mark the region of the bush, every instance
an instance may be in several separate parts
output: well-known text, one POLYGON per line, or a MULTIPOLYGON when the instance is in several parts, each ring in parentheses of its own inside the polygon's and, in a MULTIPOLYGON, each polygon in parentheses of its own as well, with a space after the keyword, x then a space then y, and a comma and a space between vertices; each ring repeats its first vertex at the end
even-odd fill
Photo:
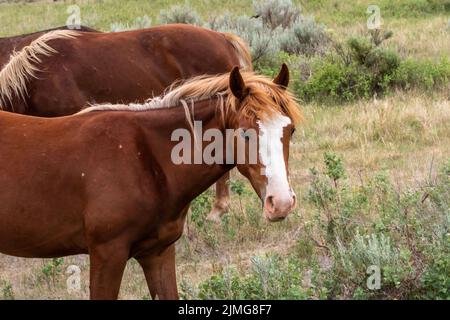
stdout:
POLYGON ((284 29, 290 28, 300 17, 300 8, 294 5, 291 0, 253 0, 253 6, 256 16, 262 19, 263 23, 271 29, 274 30, 281 26, 284 29))
POLYGON ((224 16, 217 17, 211 20, 207 26, 211 29, 222 32, 230 32, 236 34, 245 40, 250 46, 252 57, 254 62, 264 59, 271 55, 275 54, 279 49, 279 44, 277 39, 279 38, 279 29, 274 30, 268 29, 260 19, 252 18, 245 16, 234 17, 229 14, 225 14, 224 16))
POLYGON ((385 174, 377 174, 366 183, 357 187, 351 185, 343 172, 342 162, 338 156, 331 154, 324 155, 325 168, 321 171, 312 169, 313 179, 306 198, 317 210, 312 224, 316 230, 309 230, 310 235, 319 238, 315 241, 328 249, 328 253, 333 263, 330 274, 323 283, 330 294, 329 298, 375 297, 392 298, 447 298, 450 279, 449 263, 450 219, 450 160, 444 167, 434 181, 427 182, 426 187, 420 186, 402 191, 396 190, 385 174), (382 269, 381 289, 373 292, 366 287, 367 267, 375 265, 382 269))
POLYGON ((182 296, 192 299, 231 299, 235 300, 250 299, 307 299, 311 293, 307 288, 303 288, 302 281, 305 275, 303 267, 293 256, 283 260, 280 256, 273 254, 263 256, 256 256, 251 259, 251 264, 248 275, 239 272, 233 267, 225 268, 214 275, 207 280, 200 283, 197 289, 194 289, 184 282, 182 288, 182 296))
POLYGON ((11 284, 7 281, 5 281, 0 278, 0 282, 1 294, 0 298, 3 300, 14 300, 15 298, 14 292, 11 284))
POLYGON ((301 17, 299 8, 295 7, 290 0, 278 1, 267 0, 263 1, 255 1, 254 5, 257 15, 253 17, 243 16, 235 17, 228 13, 224 15, 212 18, 206 26, 211 29, 222 32, 230 32, 238 35, 242 38, 249 44, 254 62, 258 65, 264 68, 264 64, 272 64, 271 60, 281 52, 298 55, 300 54, 310 56, 319 55, 323 55, 327 49, 329 44, 329 40, 324 26, 316 23, 313 17, 301 17))
POLYGON ((445 88, 450 81, 450 61, 447 57, 443 57, 440 61, 437 62, 425 59, 421 60, 407 59, 401 62, 400 67, 393 73, 392 80, 395 87, 405 90, 416 88, 426 90, 445 88))
POLYGON ((347 286, 351 286, 355 289, 364 287, 366 278, 365 276, 368 267, 373 266, 379 267, 383 273, 383 277, 380 282, 382 283, 385 290, 390 287, 399 287, 403 281, 406 281, 413 277, 410 262, 410 257, 411 253, 405 248, 399 248, 395 246, 389 236, 382 233, 376 234, 368 234, 363 236, 357 231, 355 237, 347 244, 342 243, 339 239, 337 239, 333 254, 335 258, 334 272, 337 279, 346 279, 347 286))
POLYGON ((369 37, 351 37, 344 43, 334 43, 334 50, 323 59, 313 59, 310 66, 312 74, 309 78, 294 82, 294 89, 301 99, 305 101, 314 101, 326 103, 339 103, 361 99, 365 99, 375 96, 383 96, 397 89, 408 90, 413 88, 425 90, 434 90, 445 89, 450 81, 450 60, 445 56, 439 61, 407 59, 403 61, 396 51, 382 46, 383 42, 392 36, 391 32, 382 33, 378 30, 369 33, 369 37))
POLYGON ((182 5, 178 5, 174 6, 167 10, 161 10, 160 14, 158 18, 159 23, 164 24, 181 23, 183 24, 202 25, 202 21, 198 13, 194 10, 187 4, 182 5))
POLYGON ((306 81, 298 81, 294 82, 294 90, 301 99, 308 102, 315 101, 317 102, 328 103, 352 101, 359 98, 369 98, 372 94, 371 89, 373 81, 372 74, 365 72, 353 65, 348 66, 341 62, 333 59, 333 57, 328 57, 324 60, 317 60, 313 61, 311 66, 312 74, 306 81))
POLYGON ((280 40, 280 49, 291 54, 300 54, 309 56, 316 55, 322 55, 326 53, 329 43, 329 38, 325 31, 325 26, 316 23, 314 17, 299 17, 288 30, 284 32, 280 40))
POLYGON ((432 260, 430 265, 425 271, 421 280, 421 288, 418 290, 419 292, 418 298, 435 299, 450 300, 450 235, 447 235, 447 245, 444 245, 444 252, 437 253, 432 260))
MULTIPOLYGON (((392 184, 387 174, 380 172, 356 184, 352 183, 346 172, 343 159, 336 154, 325 153, 322 168, 311 169, 311 183, 303 202, 310 213, 300 230, 296 244, 282 251, 282 255, 273 252, 252 258, 249 265, 238 264, 217 270, 211 277, 195 286, 183 281, 181 286, 182 296, 189 299, 364 299, 372 298, 393 299, 449 299, 450 277, 450 165, 450 158, 437 175, 425 183, 400 190, 392 184), (373 266, 379 267, 380 273, 380 289, 368 288, 368 269, 373 266)), ((241 194, 242 186, 234 186, 234 191, 241 194)))

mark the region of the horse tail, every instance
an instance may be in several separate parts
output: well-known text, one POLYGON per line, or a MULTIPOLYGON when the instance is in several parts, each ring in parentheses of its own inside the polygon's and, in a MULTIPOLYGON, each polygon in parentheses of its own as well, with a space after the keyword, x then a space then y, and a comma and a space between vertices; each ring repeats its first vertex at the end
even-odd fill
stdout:
POLYGON ((12 53, 9 61, 0 72, 0 109, 7 106, 8 101, 11 105, 14 97, 24 100, 27 93, 27 83, 30 78, 36 78, 36 73, 39 71, 38 64, 42 62, 40 56, 49 56, 58 52, 47 43, 52 40, 66 38, 70 39, 76 37, 79 33, 69 30, 55 30, 47 33, 41 36, 19 51, 12 53))
POLYGON ((253 65, 250 50, 248 45, 243 39, 236 35, 231 33, 224 32, 221 34, 223 34, 225 38, 232 46, 236 52, 239 58, 241 68, 246 71, 253 71, 253 65))

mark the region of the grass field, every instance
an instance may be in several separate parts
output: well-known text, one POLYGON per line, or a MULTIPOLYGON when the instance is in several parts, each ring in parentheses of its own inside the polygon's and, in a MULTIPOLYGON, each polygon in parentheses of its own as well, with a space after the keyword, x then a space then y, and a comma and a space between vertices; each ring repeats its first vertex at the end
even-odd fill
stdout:
MULTIPOLYGON (((69 5, 76 3, 81 9, 82 23, 104 31, 109 31, 112 22, 131 23, 137 18, 145 15, 149 16, 154 24, 158 23, 159 12, 183 1, 175 0, 155 0, 151 1, 135 0, 126 1, 112 0, 91 0, 71 1, 67 0, 56 3, 52 1, 39 0, 32 3, 23 3, 19 1, 3 1, 0 13, 0 37, 27 33, 52 27, 60 26, 65 24, 69 15, 67 11, 69 5)), ((450 53, 450 43, 446 29, 448 25, 449 14, 438 10, 427 9, 427 0, 412 1, 408 0, 394 1, 382 0, 376 2, 380 7, 385 28, 394 31, 396 36, 393 42, 406 53, 422 57, 438 57, 450 53)), ((335 30, 336 35, 343 37, 349 34, 355 34, 364 30, 367 18, 366 9, 373 2, 368 0, 346 1, 331 0, 301 1, 295 1, 303 7, 302 12, 307 15, 313 15, 320 22, 335 30)), ((187 2, 206 20, 227 11, 236 15, 252 14, 252 0, 232 0, 228 1, 218 0, 196 0, 187 2)))
MULTIPOLYGON (((187 232, 178 243, 177 270, 182 295, 186 298, 244 297, 301 298, 393 298, 420 297, 449 299, 450 293, 441 288, 450 286, 449 246, 450 198, 448 189, 450 172, 450 92, 445 89, 432 92, 416 91, 396 91, 386 97, 372 98, 334 106, 311 103, 302 105, 305 119, 297 133, 291 152, 290 167, 292 184, 299 198, 299 207, 286 222, 268 225, 263 221, 258 200, 248 183, 234 172, 232 182, 233 198, 230 211, 219 226, 204 220, 214 195, 211 189, 194 202, 188 222, 187 232), (356 258, 358 239, 356 233, 369 237, 374 235, 381 247, 379 235, 383 234, 390 238, 389 254, 379 293, 373 293, 362 287, 367 277, 356 258), (314 172, 327 172, 324 155, 328 153, 337 154, 345 173, 327 187, 338 202, 318 205, 311 195, 318 179, 314 172), (379 176, 387 177, 389 186, 386 193, 365 192, 374 188, 379 176), (264 294, 251 293, 252 281, 263 282, 264 294), (355 259, 352 267, 338 261, 345 258, 355 259), (270 282, 271 277, 288 284, 287 288, 270 282), (423 292, 429 284, 438 291, 423 292), (237 286, 244 294, 236 295, 233 285, 237 286), (392 200, 393 205, 388 210, 383 207, 392 200), (271 257, 278 257, 282 262, 271 262, 271 257), (329 238, 331 225, 334 229, 333 239, 329 238), (438 273, 436 282, 432 272, 438 273)), ((0 37, 35 31, 65 24, 67 5, 80 4, 83 24, 108 32, 112 22, 132 23, 136 17, 148 15, 156 25, 159 11, 181 1, 149 1, 88 0, 84 1, 39 1, 29 4, 0 1, 0 37)), ((23 259, 0 255, 0 298, 26 298, 73 299, 88 298, 88 258, 83 256, 65 258, 61 260, 23 259), (73 263, 82 269, 82 290, 70 295, 66 289, 66 268, 73 263)), ((384 27, 395 32, 388 44, 404 56, 437 60, 450 54, 449 11, 441 10, 447 1, 405 0, 397 1, 379 0, 384 27)), ((367 17, 366 9, 373 1, 358 0, 354 1, 316 0, 295 2, 302 5, 302 14, 313 15, 339 38, 364 32, 367 17)), ((204 19, 228 11, 233 14, 252 14, 252 0, 190 0, 190 4, 204 19)), ((129 262, 120 295, 121 299, 147 299, 148 294, 142 273, 136 262, 129 262)), ((363 249, 357 259, 372 261, 364 255, 363 249)), ((327 184, 329 177, 324 173, 318 176, 327 184)), ((381 249, 373 254, 381 259, 381 249)))

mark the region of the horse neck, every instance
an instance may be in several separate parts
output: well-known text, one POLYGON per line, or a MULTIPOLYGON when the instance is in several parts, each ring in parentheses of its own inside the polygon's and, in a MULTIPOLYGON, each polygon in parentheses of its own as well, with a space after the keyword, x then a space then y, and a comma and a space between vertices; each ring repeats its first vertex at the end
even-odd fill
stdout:
POLYGON ((35 40, 45 33, 46 32, 35 32, 37 33, 28 34, 20 36, 8 37, 0 37, 0 53, 5 54, 7 54, 7 59, 13 52, 14 51, 20 51, 24 46, 28 45, 34 40, 35 40))
POLYGON ((11 54, 13 50, 13 42, 8 38, 0 38, 0 71, 2 67, 2 66, 8 62, 11 54))
MULTIPOLYGON (((232 169, 235 165, 217 164, 208 165, 201 160, 201 164, 175 164, 170 157, 173 147, 179 143, 179 141, 170 141, 171 134, 177 129, 183 129, 187 130, 192 134, 191 126, 188 123, 184 109, 182 107, 172 108, 158 110, 158 121, 157 128, 155 128, 154 117, 155 112, 144 112, 140 115, 143 120, 142 125, 143 131, 146 132, 147 141, 155 141, 155 134, 161 140, 158 147, 153 146, 151 150, 157 150, 155 156, 159 157, 157 160, 164 173, 167 184, 168 192, 173 198, 177 202, 177 206, 183 207, 190 203, 193 199, 202 193, 214 183, 228 171, 232 169)), ((216 112, 216 99, 207 101, 195 102, 193 110, 189 113, 193 120, 202 122, 203 132, 212 128, 219 129, 225 138, 225 129, 218 118, 216 112)), ((201 133, 196 135, 197 143, 202 142, 203 148, 211 142, 203 142, 201 133)), ((193 154, 194 152, 194 139, 191 139, 192 143, 191 148, 193 154)), ((223 154, 225 157, 225 148, 223 154)))

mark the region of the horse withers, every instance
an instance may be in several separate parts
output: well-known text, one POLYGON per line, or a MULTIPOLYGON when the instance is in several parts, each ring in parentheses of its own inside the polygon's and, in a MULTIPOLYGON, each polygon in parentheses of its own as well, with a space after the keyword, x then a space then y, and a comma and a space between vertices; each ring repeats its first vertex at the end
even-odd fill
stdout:
MULTIPOLYGON (((289 142, 299 115, 298 105, 286 88, 288 76, 287 66, 283 66, 281 73, 273 82, 265 77, 234 69, 231 73, 217 76, 193 78, 164 95, 142 104, 93 106, 78 114, 71 116, 47 119, 0 112, 0 210, 0 252, 21 257, 58 257, 77 254, 90 254, 90 295, 92 299, 117 299, 126 261, 134 257, 143 268, 151 295, 163 299, 178 299, 175 269, 175 243, 181 236, 187 210, 191 201, 227 172, 235 167, 248 178, 263 204, 265 217, 272 222, 282 219, 294 208, 296 200, 288 181, 289 142), (240 151, 248 159, 252 156, 245 144, 235 144, 230 148, 236 150, 231 161, 208 164, 179 163, 173 156, 174 148, 180 143, 174 139, 174 130, 191 132, 192 122, 201 122, 204 130, 210 129, 225 136, 229 130, 253 130, 258 138, 256 162, 240 161, 236 158, 240 151)), ((198 147, 206 149, 207 141, 191 139, 191 149, 198 147)), ((235 134, 237 141, 246 141, 246 136, 235 134)), ((223 144, 224 157, 230 149, 229 145, 223 144)))

